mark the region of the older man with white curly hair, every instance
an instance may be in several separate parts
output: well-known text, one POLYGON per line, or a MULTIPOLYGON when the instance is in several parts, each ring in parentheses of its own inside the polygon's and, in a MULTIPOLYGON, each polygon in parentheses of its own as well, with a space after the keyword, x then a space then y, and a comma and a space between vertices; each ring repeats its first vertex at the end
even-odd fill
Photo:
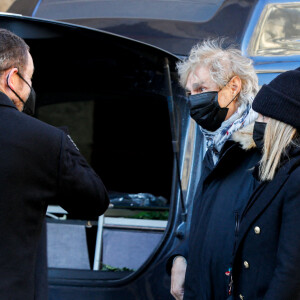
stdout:
POLYGON ((261 154, 255 147, 252 137, 253 123, 258 116, 252 109, 252 101, 258 90, 258 80, 250 59, 242 55, 240 50, 230 47, 222 49, 222 41, 208 40, 193 47, 188 58, 182 62, 178 63, 178 71, 181 85, 185 88, 188 94, 188 102, 191 116, 198 124, 203 134, 207 149, 203 162, 202 173, 193 204, 191 225, 187 239, 183 241, 182 245, 170 258, 168 262, 168 269, 171 273, 171 294, 178 300, 186 299, 201 300, 220 300, 232 297, 232 254, 235 238, 238 233, 240 216, 247 203, 249 197, 257 184, 250 171, 253 166, 259 161, 261 154))

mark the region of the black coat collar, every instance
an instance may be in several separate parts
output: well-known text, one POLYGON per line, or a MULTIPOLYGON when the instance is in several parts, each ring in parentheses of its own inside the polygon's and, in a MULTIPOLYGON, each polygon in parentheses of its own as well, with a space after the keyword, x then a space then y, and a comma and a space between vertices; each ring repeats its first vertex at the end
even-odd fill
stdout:
POLYGON ((287 180, 290 174, 294 169, 300 165, 300 148, 293 148, 288 151, 288 155, 283 160, 280 168, 272 181, 268 182, 262 182, 256 189, 251 196, 245 209, 242 216, 241 221, 238 242, 237 240, 236 248, 237 250, 245 234, 256 219, 273 200, 276 196, 287 180))
POLYGON ((0 107, 3 106, 10 107, 16 109, 17 109, 16 107, 12 101, 7 95, 0 91, 0 107))
POLYGON ((245 151, 240 145, 240 144, 231 140, 228 140, 223 147, 220 153, 220 157, 218 161, 214 166, 210 164, 209 166, 206 166, 207 170, 207 178, 206 176, 205 181, 209 181, 209 180, 214 178, 219 175, 227 174, 229 170, 233 170, 238 166, 243 163, 243 162, 250 152, 257 152, 257 156, 259 153, 257 149, 256 148, 245 151))

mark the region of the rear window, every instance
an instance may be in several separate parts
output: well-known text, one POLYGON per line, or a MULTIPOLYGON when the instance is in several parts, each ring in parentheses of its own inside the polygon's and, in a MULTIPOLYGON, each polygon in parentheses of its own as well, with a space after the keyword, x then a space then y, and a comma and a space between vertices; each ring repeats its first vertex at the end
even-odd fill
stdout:
POLYGON ((256 26, 253 36, 249 45, 248 52, 250 56, 275 56, 300 55, 300 2, 296 3, 279 3, 266 5, 256 26))
POLYGON ((178 1, 162 0, 143 1, 137 0, 121 0, 106 1, 100 0, 95 1, 91 0, 80 1, 76 0, 42 0, 38 6, 35 16, 40 17, 54 19, 83 18, 131 18, 169 20, 174 20, 200 22, 207 21, 212 18, 222 4, 224 0, 214 0, 210 1, 202 0, 182 0, 178 1))

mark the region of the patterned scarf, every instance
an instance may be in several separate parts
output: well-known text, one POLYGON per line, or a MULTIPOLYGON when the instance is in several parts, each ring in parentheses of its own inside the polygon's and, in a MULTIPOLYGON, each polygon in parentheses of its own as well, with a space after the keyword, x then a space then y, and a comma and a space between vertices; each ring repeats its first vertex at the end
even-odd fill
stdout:
POLYGON ((200 129, 204 135, 206 140, 206 144, 208 151, 212 151, 214 164, 216 164, 219 158, 219 154, 223 146, 227 140, 230 140, 233 133, 253 122, 257 119, 258 115, 255 111, 252 110, 252 104, 242 104, 232 116, 228 120, 224 121, 219 129, 213 132, 211 132, 200 127, 200 129))

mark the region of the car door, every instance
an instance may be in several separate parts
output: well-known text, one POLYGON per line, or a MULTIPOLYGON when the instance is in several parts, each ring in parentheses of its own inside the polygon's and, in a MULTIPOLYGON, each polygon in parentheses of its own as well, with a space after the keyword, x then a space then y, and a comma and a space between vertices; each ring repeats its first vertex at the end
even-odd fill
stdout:
POLYGON ((97 220, 74 219, 55 203, 49 203, 47 215, 49 282, 49 299, 172 299, 169 292, 170 278, 166 271, 166 262, 172 251, 186 239, 190 218, 183 213, 191 209, 191 201, 200 170, 202 139, 198 129, 190 119, 183 91, 178 85, 175 68, 177 57, 159 49, 139 42, 104 32, 74 25, 19 16, 0 15, 0 26, 10 30, 25 39, 29 46, 35 66, 33 82, 37 95, 36 118, 68 131, 79 149, 103 180, 110 194, 111 206, 105 214, 97 220), (195 147, 198 153, 194 158, 195 147))

